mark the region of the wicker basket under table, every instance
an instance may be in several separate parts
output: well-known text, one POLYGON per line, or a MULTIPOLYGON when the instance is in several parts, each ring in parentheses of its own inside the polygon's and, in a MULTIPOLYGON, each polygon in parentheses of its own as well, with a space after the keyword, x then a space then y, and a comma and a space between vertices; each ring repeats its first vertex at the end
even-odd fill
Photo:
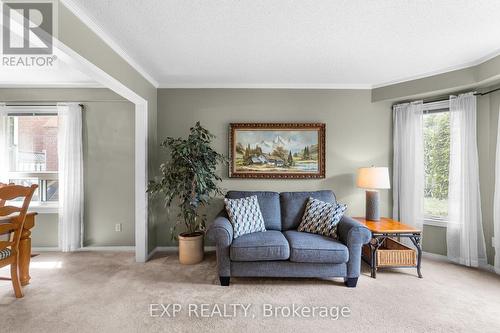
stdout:
MULTIPOLYGON (((416 250, 412 249, 397 241, 391 238, 386 238, 376 252, 376 267, 388 267, 392 266, 399 267, 415 267, 417 264, 417 254, 416 250)), ((371 258, 371 253, 370 244, 363 245, 363 254, 366 259, 370 262, 371 258)))

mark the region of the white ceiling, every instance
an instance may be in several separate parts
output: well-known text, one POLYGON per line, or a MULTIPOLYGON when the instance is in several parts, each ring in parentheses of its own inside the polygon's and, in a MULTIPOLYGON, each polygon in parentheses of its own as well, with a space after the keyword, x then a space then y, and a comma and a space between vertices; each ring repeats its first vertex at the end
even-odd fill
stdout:
POLYGON ((78 8, 80 17, 118 48, 139 68, 146 72, 163 87, 282 87, 367 88, 429 75, 477 64, 497 54, 500 49, 500 0, 313 0, 175 0, 63 0, 69 7, 78 8))

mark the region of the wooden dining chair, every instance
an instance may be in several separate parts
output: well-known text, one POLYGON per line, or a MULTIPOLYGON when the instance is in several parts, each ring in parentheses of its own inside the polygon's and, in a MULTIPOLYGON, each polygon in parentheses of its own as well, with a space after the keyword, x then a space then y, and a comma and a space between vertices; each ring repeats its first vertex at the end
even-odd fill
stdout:
MULTIPOLYGON (((3 207, 5 204, 5 200, 4 200, 0 198, 0 207, 3 207)), ((5 187, 3 186, 13 185, 15 184, 5 184, 1 182, 0 183, 0 188, 5 187)))
POLYGON ((18 271, 19 253, 18 248, 28 208, 33 195, 38 185, 32 185, 29 187, 9 184, 9 185, 2 184, 0 187, 0 235, 8 234, 8 240, 4 241, 0 241, 0 268, 11 264, 11 279, 16 297, 19 298, 23 297, 18 271), (24 199, 21 207, 8 205, 8 201, 20 198, 24 199))

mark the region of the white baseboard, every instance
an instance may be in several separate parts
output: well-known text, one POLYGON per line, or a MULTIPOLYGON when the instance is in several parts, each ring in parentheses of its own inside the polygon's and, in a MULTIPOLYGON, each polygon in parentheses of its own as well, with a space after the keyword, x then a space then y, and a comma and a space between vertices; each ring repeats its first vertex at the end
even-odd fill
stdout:
MULTIPOLYGON (((79 249, 78 251, 103 251, 126 252, 135 252, 135 246, 91 246, 79 249)), ((148 260, 155 254, 159 252, 171 252, 175 253, 179 251, 177 246, 158 246, 153 249, 149 254, 147 258, 148 260)), ((445 262, 453 262, 446 257, 446 256, 438 254, 427 252, 423 252, 423 257, 445 262)), ((32 252, 57 252, 61 250, 57 247, 32 247, 32 252)), ((495 273, 500 275, 500 269, 488 264, 482 264, 477 268, 487 271, 495 273)), ((204 249, 206 251, 215 251, 215 246, 205 246, 204 249)))
MULTIPOLYGON (((425 257, 433 259, 440 261, 452 263, 456 263, 455 262, 447 258, 447 256, 432 253, 428 252, 423 252, 423 257, 425 257)), ((485 271, 492 272, 500 275, 500 269, 495 267, 492 265, 485 263, 481 263, 480 262, 479 267, 476 268, 485 271)))
MULTIPOLYGON (((125 252, 134 252, 136 247, 132 246, 90 246, 88 247, 84 247, 77 250, 76 252, 87 251, 104 251, 125 252)), ((35 252, 56 252, 60 251, 60 247, 32 247, 32 251, 35 252)))
MULTIPOLYGON (((152 251, 161 252, 171 252, 169 251, 177 252, 178 250, 178 246, 158 246, 152 251)), ((205 246, 204 249, 206 251, 213 251, 215 250, 215 246, 205 246)))
POLYGON ((32 247, 32 252, 56 252, 60 251, 59 247, 32 247))
MULTIPOLYGON (((168 252, 177 253, 178 251, 178 246, 157 246, 150 252, 147 259, 149 260, 153 255, 159 252, 168 252)), ((204 251, 215 251, 215 246, 205 246, 204 249, 204 251)))
POLYGON ((124 252, 134 252, 135 250, 135 246, 87 246, 89 247, 84 247, 77 250, 80 251, 105 251, 124 252))
POLYGON ((176 246, 158 246, 152 251, 157 252, 176 252, 178 251, 178 247, 176 246))
POLYGON ((450 262, 450 261, 447 257, 447 256, 442 255, 429 252, 427 252, 423 251, 423 257, 425 257, 441 261, 445 261, 450 262))

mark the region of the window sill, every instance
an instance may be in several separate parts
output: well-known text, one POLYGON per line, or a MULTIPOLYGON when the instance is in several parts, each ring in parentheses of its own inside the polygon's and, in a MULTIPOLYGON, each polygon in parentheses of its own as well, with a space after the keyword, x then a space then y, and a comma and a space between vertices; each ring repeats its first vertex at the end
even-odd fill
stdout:
POLYGON ((46 204, 32 203, 29 208, 27 212, 35 212, 41 214, 57 214, 58 212, 58 208, 59 208, 57 203, 46 204))
POLYGON ((425 218, 423 222, 423 225, 439 227, 443 228, 447 228, 448 222, 447 220, 438 219, 426 218, 425 218))

